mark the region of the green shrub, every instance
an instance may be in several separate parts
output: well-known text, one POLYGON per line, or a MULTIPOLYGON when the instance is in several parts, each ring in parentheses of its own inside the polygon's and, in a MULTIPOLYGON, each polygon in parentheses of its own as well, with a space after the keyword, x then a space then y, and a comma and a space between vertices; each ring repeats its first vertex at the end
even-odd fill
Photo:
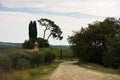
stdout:
POLYGON ((46 47, 50 47, 50 46, 47 40, 46 40, 42 38, 38 38, 37 40, 39 48, 46 47))
POLYGON ((4 54, 0 54, 0 72, 5 71, 10 71, 12 69, 11 64, 10 58, 6 55, 4 54))
POLYGON ((27 69, 31 67, 31 63, 27 60, 23 58, 24 59, 19 59, 17 62, 17 69, 27 69))
POLYGON ((54 53, 49 51, 44 51, 46 52, 38 52, 34 53, 32 58, 31 61, 32 67, 39 67, 39 65, 45 63, 46 64, 50 64, 56 57, 54 53))
POLYGON ((29 61, 31 63, 34 53, 32 52, 19 52, 21 51, 17 52, 9 53, 8 56, 10 57, 12 64, 12 66, 15 70, 17 67, 17 63, 19 59, 25 59, 29 61))
POLYGON ((44 55, 45 59, 44 57, 45 63, 46 64, 50 64, 56 57, 54 53, 50 51, 46 51, 44 55))
POLYGON ((34 47, 35 40, 33 39, 29 40, 25 40, 23 44, 22 43, 22 48, 27 49, 33 49, 34 47))
POLYGON ((62 50, 59 48, 40 48, 40 51, 46 51, 44 52, 48 51, 52 51, 55 55, 57 59, 61 59, 60 58, 62 52, 62 58, 67 60, 71 60, 76 59, 71 50, 62 49, 62 50))
POLYGON ((120 37, 118 38, 119 37, 116 37, 108 39, 108 44, 107 42, 108 46, 107 49, 108 49, 106 53, 104 53, 103 58, 103 64, 108 67, 111 67, 115 69, 118 69, 120 64, 120 37))
POLYGON ((45 63, 46 64, 50 64, 55 58, 56 57, 54 53, 50 51, 47 51, 43 52, 45 51, 35 52, 21 51, 13 51, 15 52, 11 51, 13 52, 11 53, 0 54, 0 71, 8 70, 13 69, 27 69, 31 67, 39 67, 39 65, 43 65, 45 63))
MULTIPOLYGON (((25 40, 23 44, 22 43, 22 48, 27 49, 33 49, 34 48, 35 40, 36 39, 32 39, 28 40, 25 40)), ((43 47, 50 47, 50 46, 47 40, 42 38, 37 38, 38 47, 42 48, 43 47)))
POLYGON ((120 62, 119 56, 115 56, 116 54, 117 53, 113 53, 113 55, 110 53, 106 53, 103 57, 103 62, 105 67, 111 67, 115 69, 119 68, 120 62))
POLYGON ((32 58, 31 61, 32 67, 39 67, 39 64, 43 64, 44 62, 44 55, 40 53, 42 52, 37 52, 39 53, 34 53, 32 58))
POLYGON ((37 60, 36 59, 37 65, 44 63, 44 55, 43 54, 39 52, 39 53, 36 54, 36 58, 37 60))

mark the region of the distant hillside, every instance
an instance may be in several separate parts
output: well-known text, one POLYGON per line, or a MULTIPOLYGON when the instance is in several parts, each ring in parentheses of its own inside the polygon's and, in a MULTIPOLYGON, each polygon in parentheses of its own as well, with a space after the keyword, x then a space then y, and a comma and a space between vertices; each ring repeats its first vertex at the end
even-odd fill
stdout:
POLYGON ((22 44, 20 43, 16 43, 4 42, 0 42, 0 49, 9 48, 21 48, 22 46, 22 44))
POLYGON ((64 49, 71 50, 70 47, 71 46, 65 45, 51 45, 51 47, 55 48, 59 48, 64 49))
MULTIPOLYGON (((22 43, 17 43, 5 42, 0 42, 0 49, 11 48, 22 48, 22 43)), ((58 48, 70 50, 70 46, 64 45, 51 45, 51 47, 56 48, 58 48)))

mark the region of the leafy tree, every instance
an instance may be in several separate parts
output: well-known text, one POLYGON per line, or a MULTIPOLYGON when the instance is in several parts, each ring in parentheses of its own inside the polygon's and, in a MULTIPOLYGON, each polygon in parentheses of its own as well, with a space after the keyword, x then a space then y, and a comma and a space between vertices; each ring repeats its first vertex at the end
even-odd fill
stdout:
POLYGON ((103 62, 104 64, 103 65, 107 67, 111 67, 115 69, 120 68, 120 35, 118 39, 118 36, 116 36, 113 38, 108 37, 107 39, 108 43, 107 41, 108 48, 107 46, 108 50, 103 56, 103 62))
POLYGON ((29 39, 31 40, 25 40, 23 44, 22 45, 23 48, 28 49, 33 49, 34 47, 35 40, 33 39, 29 39))
POLYGON ((47 40, 46 40, 42 38, 38 38, 37 40, 38 44, 38 47, 42 48, 43 47, 50 47, 50 46, 47 40))
POLYGON ((55 38, 58 38, 56 39, 62 40, 63 36, 61 36, 62 32, 59 26, 55 24, 52 20, 41 18, 43 19, 41 19, 37 21, 41 24, 40 25, 45 27, 43 38, 44 40, 45 38, 47 29, 48 30, 50 31, 49 37, 48 35, 47 41, 52 35, 54 39, 55 38))
POLYGON ((49 47, 50 46, 48 42, 49 39, 52 35, 52 37, 57 39, 62 40, 63 36, 61 36, 62 34, 61 28, 57 25, 51 20, 47 19, 43 19, 43 18, 37 21, 41 24, 39 25, 45 26, 45 28, 44 32, 43 39, 41 38, 37 38, 37 28, 36 21, 32 21, 34 22, 30 21, 29 26, 29 40, 26 40, 22 45, 23 48, 30 49, 34 48, 34 43, 37 41, 40 48, 43 47, 49 47), (50 31, 50 35, 49 33, 48 38, 45 39, 45 34, 48 29, 50 31))
MULTIPOLYGON (((109 57, 111 60, 110 56, 111 57, 113 58, 113 55, 110 53, 117 54, 115 55, 119 54, 116 52, 120 50, 116 49, 113 48, 112 44, 116 45, 119 46, 119 45, 116 44, 120 42, 118 42, 115 44, 113 40, 112 42, 111 40, 115 38, 119 39, 120 37, 120 20, 115 18, 107 18, 102 22, 98 21, 94 22, 91 24, 89 24, 87 28, 81 28, 81 30, 77 32, 74 32, 74 35, 69 37, 68 40, 71 45, 71 47, 75 55, 78 56, 79 60, 85 61, 88 62, 92 62, 101 64, 105 64, 104 63, 104 61, 107 61, 107 58, 104 56, 107 54, 109 54, 109 57), (114 49, 115 50, 114 53, 113 52, 112 50, 114 49), (110 42, 113 43, 111 44, 110 45, 110 42)), ((107 64, 109 61, 105 63, 107 65, 109 64, 107 64)), ((118 59, 117 57, 114 57, 115 60, 116 58, 118 59)), ((116 65, 115 63, 112 64, 116 65)), ((111 64, 111 63, 112 62, 108 63, 111 64)), ((119 60, 118 61, 119 63, 119 60)))
POLYGON ((29 26, 29 39, 35 39, 36 41, 37 37, 37 28, 36 21, 33 21, 35 22, 30 21, 29 26))
POLYGON ((34 22, 30 21, 29 26, 29 40, 25 40, 25 41, 22 45, 22 47, 26 49, 30 49, 34 48, 34 44, 37 39, 37 28, 36 21, 32 21, 34 22))

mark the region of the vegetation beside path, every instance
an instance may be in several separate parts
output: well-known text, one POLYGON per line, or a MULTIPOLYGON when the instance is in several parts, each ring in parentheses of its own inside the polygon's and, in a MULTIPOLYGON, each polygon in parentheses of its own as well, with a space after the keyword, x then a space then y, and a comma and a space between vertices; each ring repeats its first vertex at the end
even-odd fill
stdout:
POLYGON ((60 59, 60 55, 62 52, 63 59, 68 59, 72 57, 72 52, 67 50, 58 49, 56 48, 52 48, 52 51, 51 48, 41 48, 39 52, 39 53, 34 52, 33 50, 23 49, 9 48, 11 49, 4 49, 0 50, 0 56, 1 54, 0 63, 0 80, 48 80, 48 75, 54 71, 59 64, 60 62, 59 57, 60 59), (54 55, 48 52, 51 52, 55 54, 56 58, 56 59, 54 62, 53 59, 54 56, 51 56, 54 55), (46 64, 46 59, 45 57, 47 56, 47 62, 51 60, 51 59, 53 60, 49 63, 51 64, 46 64), (30 64, 32 62, 33 62, 33 66, 31 65, 28 66, 28 62, 30 64), (45 55, 47 54, 47 53, 51 55, 45 55), (12 62, 11 59, 14 59, 12 62), (13 64, 16 63, 16 66, 13 64), (39 54, 41 55, 36 55, 39 54), (9 66, 8 64, 9 62, 9 66), (13 57, 10 57, 11 56, 13 57))
POLYGON ((49 80, 47 76, 53 72, 55 70, 53 69, 57 69, 55 68, 59 65, 60 61, 55 61, 51 64, 46 66, 47 65, 42 65, 38 68, 34 68, 23 70, 15 70, 11 72, 5 73, 7 72, 4 72, 0 73, 0 80, 49 80))
MULTIPOLYGON (((61 63, 59 59, 61 58, 60 55, 61 57, 61 52, 62 54, 62 59, 66 61, 66 60, 70 61, 71 60, 78 60, 75 58, 74 57, 71 50, 67 50, 55 48, 41 48, 40 50, 41 52, 46 51, 44 52, 51 51, 54 53, 55 53, 56 57, 56 60, 54 61, 52 61, 52 63, 48 65, 44 64, 40 64, 39 67, 30 68, 26 69, 17 69, 6 72, 1 72, 0 75, 0 80, 49 80, 50 74, 53 73, 54 70, 58 67, 59 63, 61 63)), ((119 75, 120 73, 117 71, 119 70, 117 70, 106 68, 103 67, 98 65, 89 63, 89 64, 82 63, 81 62, 80 67, 91 69, 97 71, 103 72, 111 74, 117 74, 119 75)), ((18 52, 25 53, 26 51, 28 55, 30 52, 34 52, 32 50, 20 49, 10 48, 12 49, 6 49, 0 50, 0 55, 3 54, 7 54, 12 53, 17 51, 18 52)))
POLYGON ((105 67, 97 64, 91 63, 75 63, 81 67, 89 69, 100 72, 105 73, 111 74, 120 75, 120 70, 119 69, 115 70, 117 69, 107 68, 105 67))
POLYGON ((50 73, 56 68, 59 63, 60 62, 54 61, 55 57, 55 54, 51 51, 39 51, 37 52, 32 50, 20 49, 11 48, 9 49, 4 49, 0 50, 0 80, 33 80, 38 77, 37 76, 38 74, 41 79, 43 75, 46 75, 50 73))

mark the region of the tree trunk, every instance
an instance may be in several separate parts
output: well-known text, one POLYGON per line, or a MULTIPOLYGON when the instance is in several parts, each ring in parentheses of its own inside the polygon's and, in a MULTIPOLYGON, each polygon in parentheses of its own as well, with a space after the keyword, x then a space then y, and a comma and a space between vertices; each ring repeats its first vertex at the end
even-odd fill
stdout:
POLYGON ((47 39, 47 42, 48 40, 52 34, 50 33, 47 39))
POLYGON ((47 29, 45 29, 44 32, 43 39, 45 39, 45 34, 47 29))

